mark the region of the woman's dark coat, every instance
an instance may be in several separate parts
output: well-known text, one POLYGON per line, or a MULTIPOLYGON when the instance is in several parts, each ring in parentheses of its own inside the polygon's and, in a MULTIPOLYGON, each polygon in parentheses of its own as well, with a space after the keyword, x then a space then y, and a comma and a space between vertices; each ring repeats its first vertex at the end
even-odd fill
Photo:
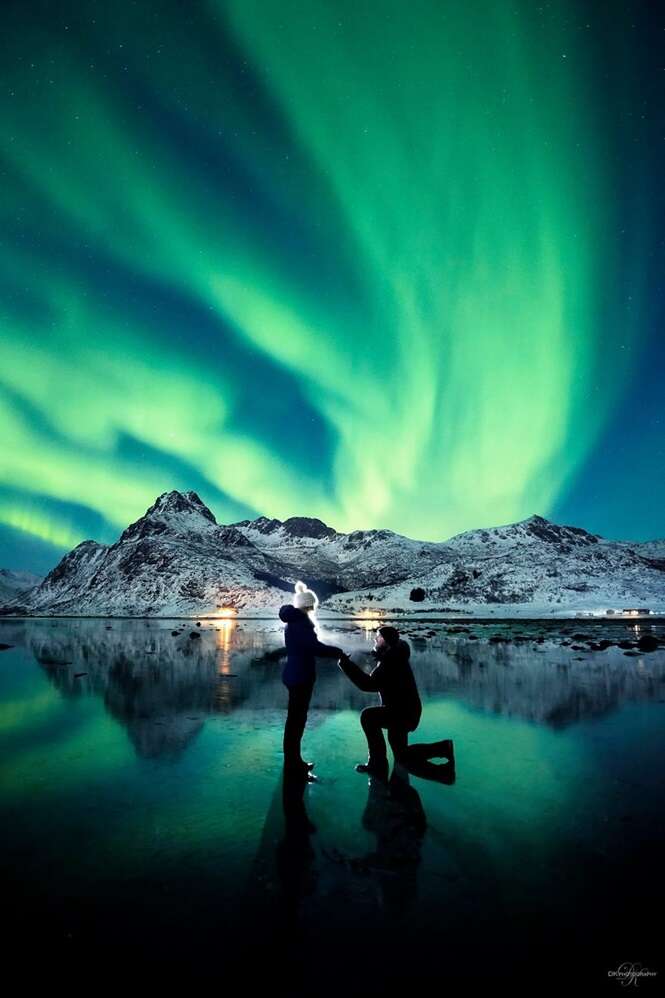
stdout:
POLYGON ((307 613, 290 604, 284 604, 279 611, 279 618, 287 624, 284 633, 287 661, 282 674, 283 682, 288 686, 312 682, 315 678, 315 657, 339 658, 343 653, 340 648, 323 644, 318 639, 314 628, 314 624, 307 613))

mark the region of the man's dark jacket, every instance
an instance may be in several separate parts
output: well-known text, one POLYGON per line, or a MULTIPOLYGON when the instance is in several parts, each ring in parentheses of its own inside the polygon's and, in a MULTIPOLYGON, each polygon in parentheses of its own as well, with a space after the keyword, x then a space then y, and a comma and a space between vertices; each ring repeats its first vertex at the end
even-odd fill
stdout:
POLYGON ((396 721, 403 724, 410 730, 415 730, 419 722, 422 710, 422 706, 417 687, 410 663, 410 648, 407 642, 401 639, 396 644, 383 648, 372 653, 379 662, 369 675, 349 659, 343 657, 339 664, 345 673, 359 689, 368 692, 375 691, 379 693, 382 706, 389 708, 396 721))
POLYGON ((339 658, 343 653, 340 648, 323 644, 318 639, 314 628, 314 624, 307 613, 290 604, 284 604, 279 611, 279 618, 287 624, 284 633, 287 661, 282 674, 283 682, 288 686, 312 682, 315 678, 315 657, 339 658))

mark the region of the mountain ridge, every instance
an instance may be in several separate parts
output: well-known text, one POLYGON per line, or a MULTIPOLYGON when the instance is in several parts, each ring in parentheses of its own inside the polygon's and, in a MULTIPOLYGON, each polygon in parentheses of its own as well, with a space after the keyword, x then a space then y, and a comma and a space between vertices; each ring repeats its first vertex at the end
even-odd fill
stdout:
POLYGON ((665 542, 611 541, 577 526, 557 524, 536 513, 512 524, 466 530, 443 541, 419 541, 383 528, 340 532, 316 518, 299 516, 281 520, 264 516, 221 525, 195 491, 161 493, 143 515, 127 526, 112 545, 85 539, 68 552, 43 580, 5 601, 3 614, 194 616, 224 612, 253 613, 276 609, 292 592, 295 581, 301 578, 317 590, 322 608, 332 612, 393 611, 440 609, 443 602, 450 609, 513 605, 577 606, 595 601, 652 601, 665 608, 665 542))

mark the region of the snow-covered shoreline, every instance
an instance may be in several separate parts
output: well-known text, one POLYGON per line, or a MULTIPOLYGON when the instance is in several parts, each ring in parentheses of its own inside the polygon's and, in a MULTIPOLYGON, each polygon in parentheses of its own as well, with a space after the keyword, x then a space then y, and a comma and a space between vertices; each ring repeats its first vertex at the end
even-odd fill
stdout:
MULTIPOLYGON (((349 621, 398 620, 423 623, 431 621, 455 623, 466 621, 477 623, 499 620, 506 623, 531 620, 538 621, 582 621, 592 623, 637 623, 665 621, 665 609, 646 614, 633 615, 623 614, 591 614, 576 612, 536 610, 525 607, 522 612, 515 612, 515 607, 504 607, 502 612, 484 608, 476 613, 462 609, 456 614, 449 613, 443 614, 427 610, 418 615, 412 611, 347 614, 337 613, 317 613, 314 619, 322 621, 349 621)), ((230 616, 218 616, 202 613, 184 614, 54 613, 6 613, 0 615, 0 623, 4 620, 204 620, 219 623, 229 620, 273 620, 277 618, 277 609, 272 613, 266 613, 265 608, 254 612, 250 610, 230 616)))

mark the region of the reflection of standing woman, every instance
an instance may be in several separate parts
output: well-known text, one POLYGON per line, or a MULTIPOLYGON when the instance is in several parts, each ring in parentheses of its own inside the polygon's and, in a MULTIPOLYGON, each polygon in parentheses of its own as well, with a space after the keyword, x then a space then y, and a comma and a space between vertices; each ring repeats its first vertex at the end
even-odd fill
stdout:
POLYGON ((314 592, 308 589, 303 582, 297 581, 293 603, 283 605, 279 612, 280 619, 286 623, 284 635, 287 654, 287 662, 281 677, 289 692, 288 710, 285 724, 283 746, 285 767, 305 775, 315 764, 306 762, 301 758, 301 740, 305 727, 315 679, 315 660, 316 656, 336 658, 343 654, 339 648, 323 644, 318 640, 310 614, 317 608, 318 600, 314 592))

